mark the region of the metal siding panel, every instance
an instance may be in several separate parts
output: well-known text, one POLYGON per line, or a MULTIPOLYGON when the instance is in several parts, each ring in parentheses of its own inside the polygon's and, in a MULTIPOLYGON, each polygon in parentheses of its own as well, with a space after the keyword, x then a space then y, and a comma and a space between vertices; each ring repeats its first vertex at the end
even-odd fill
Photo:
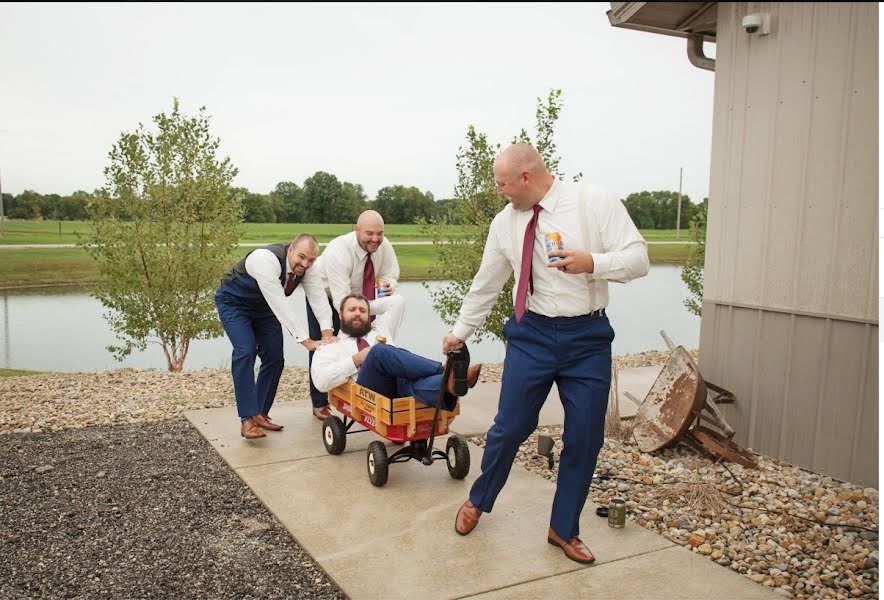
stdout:
POLYGON ((841 138, 844 127, 845 103, 845 91, 849 74, 844 70, 850 54, 850 45, 845 43, 849 36, 852 11, 832 3, 811 4, 814 14, 814 67, 811 91, 812 105, 809 126, 808 162, 804 220, 799 245, 799 258, 794 291, 794 306, 803 310, 825 313, 829 306, 829 296, 836 267, 832 253, 836 239, 835 233, 840 211, 842 152, 841 138))
POLYGON ((790 428, 790 423, 783 418, 789 401, 786 383, 788 374, 791 345, 791 316, 782 314, 758 311, 761 317, 759 343, 754 353, 757 358, 755 384, 757 400, 754 418, 754 443, 756 449, 772 456, 779 456, 781 452, 781 444, 785 434, 790 428))
POLYGON ((877 302, 872 307, 868 301, 870 296, 877 296, 877 266, 878 142, 878 45, 877 40, 878 4, 851 5, 854 16, 850 59, 851 85, 844 91, 847 98, 846 126, 843 133, 842 188, 837 246, 833 250, 837 267, 833 275, 829 311, 835 314, 871 319, 878 319, 877 302))
POLYGON ((852 442, 856 433, 856 415, 861 409, 860 393, 865 379, 865 366, 863 358, 866 353, 866 325, 841 321, 828 321, 829 337, 826 352, 826 363, 822 373, 826 381, 819 391, 818 423, 813 438, 815 442, 813 458, 810 462, 814 469, 832 476, 846 478, 851 471, 852 442))
POLYGON ((722 34, 717 41, 712 140, 711 151, 709 202, 707 225, 707 240, 704 270, 704 297, 714 299, 726 298, 724 291, 728 271, 723 262, 728 251, 725 247, 732 221, 726 189, 727 183, 731 178, 732 162, 728 158, 732 150, 732 139, 735 134, 733 119, 733 101, 735 74, 736 37, 734 33, 736 9, 733 3, 719 3, 718 8, 718 20, 722 34))
POLYGON ((826 321, 822 319, 793 316, 792 350, 789 368, 789 377, 786 383, 788 390, 788 402, 783 412, 783 420, 790 423, 789 428, 783 432, 782 448, 783 452, 782 458, 790 463, 812 468, 815 442, 812 434, 816 430, 821 380, 824 373, 826 352, 825 354, 826 321))
POLYGON ((700 347, 703 349, 700 354, 700 371, 704 378, 737 394, 737 402, 731 405, 723 405, 722 409, 729 422, 735 430, 741 444, 745 444, 745 438, 740 440, 739 435, 748 433, 751 413, 751 398, 749 394, 742 395, 732 388, 733 379, 732 368, 734 364, 734 354, 731 343, 733 335, 733 311, 738 310, 709 303, 704 303, 700 347))
MULTIPOLYGON (((738 156, 739 171, 731 202, 739 205, 736 245, 731 263, 733 276, 729 297, 743 304, 758 305, 761 301, 762 276, 767 248, 767 208, 770 198, 771 151, 774 145, 776 107, 779 74, 778 49, 774 36, 744 35, 738 37, 738 54, 746 59, 745 94, 741 105, 735 106, 734 112, 742 117, 740 144, 732 156, 738 156)), ((758 7, 759 11, 769 11, 769 7, 758 7)))
POLYGON ((793 306, 793 292, 799 248, 796 242, 801 225, 806 168, 805 153, 799 150, 807 147, 810 106, 808 89, 812 67, 811 39, 812 12, 806 5, 787 3, 779 5, 779 17, 773 35, 779 45, 778 52, 781 75, 777 104, 776 135, 770 191, 771 204, 768 215, 767 260, 763 275, 763 305, 786 308, 793 306))
POLYGON ((755 388, 756 349, 758 342, 758 312, 754 310, 735 308, 729 308, 729 337, 719 342, 725 353, 723 357, 726 362, 724 382, 712 380, 735 394, 738 400, 726 414, 729 420, 732 413, 737 417, 736 422, 731 423, 736 431, 745 431, 745 445, 754 449, 758 442, 753 424, 757 420, 758 408, 758 399, 755 388))
POLYGON ((845 478, 867 486, 878 487, 879 465, 879 432, 878 428, 879 380, 878 326, 866 325, 867 333, 864 350, 865 371, 862 375, 864 383, 859 414, 857 416, 857 427, 855 433, 855 448, 852 453, 851 472, 845 478))

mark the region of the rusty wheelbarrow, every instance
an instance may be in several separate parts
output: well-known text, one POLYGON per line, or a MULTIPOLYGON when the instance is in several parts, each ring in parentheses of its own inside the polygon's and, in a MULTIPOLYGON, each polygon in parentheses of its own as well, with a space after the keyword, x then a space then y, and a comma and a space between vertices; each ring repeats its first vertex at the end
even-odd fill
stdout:
POLYGON ((736 397, 730 392, 705 380, 688 352, 681 346, 676 347, 665 333, 660 331, 671 352, 670 356, 635 415, 633 434, 640 451, 650 453, 665 448, 681 440, 687 441, 715 460, 722 459, 754 468, 756 464, 751 454, 731 441, 735 433, 719 409, 718 404, 734 403, 736 397), (700 422, 704 422, 715 428, 702 426, 700 422))

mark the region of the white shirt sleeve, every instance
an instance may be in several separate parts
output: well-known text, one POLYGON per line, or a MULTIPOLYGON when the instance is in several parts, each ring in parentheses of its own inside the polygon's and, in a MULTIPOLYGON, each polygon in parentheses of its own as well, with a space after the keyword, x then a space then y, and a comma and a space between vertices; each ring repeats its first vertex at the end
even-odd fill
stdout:
POLYGON ((604 279, 624 283, 646 275, 650 267, 646 242, 630 217, 626 208, 616 196, 607 192, 602 199, 589 204, 593 220, 601 236, 602 243, 606 251, 602 253, 593 253, 594 269, 591 277, 595 279, 604 279))
POLYGON ((341 340, 341 341, 319 347, 314 354, 311 369, 311 374, 315 387, 322 392, 326 392, 343 383, 359 371, 352 360, 351 345, 350 340, 341 340))
POLYGON ((300 284, 304 290, 306 299, 318 321, 321 330, 333 330, 332 312, 325 289, 325 282, 322 272, 322 268, 314 263, 306 272, 300 284))
POLYGON ((286 297, 280 280, 281 274, 281 267, 278 259, 272 252, 266 249, 257 249, 250 253, 246 259, 245 264, 246 272, 257 281, 260 290, 272 311, 283 327, 299 343, 309 337, 296 323, 294 295, 286 297))
POLYGON ((335 310, 339 310, 344 297, 351 293, 350 281, 354 266, 355 257, 346 244, 344 238, 335 238, 326 248, 322 256, 323 268, 335 310))
POLYGON ((376 278, 380 278, 391 285, 395 289, 397 286, 400 275, 400 269, 394 248, 391 242, 385 237, 379 251, 382 251, 384 259, 382 268, 380 273, 376 273, 376 278))
POLYGON ((470 337, 475 330, 481 327, 509 277, 513 272, 513 268, 503 251, 497 230, 502 226, 503 213, 499 213, 495 218, 489 230, 480 267, 463 302, 460 315, 452 331, 457 338, 464 340, 470 337))

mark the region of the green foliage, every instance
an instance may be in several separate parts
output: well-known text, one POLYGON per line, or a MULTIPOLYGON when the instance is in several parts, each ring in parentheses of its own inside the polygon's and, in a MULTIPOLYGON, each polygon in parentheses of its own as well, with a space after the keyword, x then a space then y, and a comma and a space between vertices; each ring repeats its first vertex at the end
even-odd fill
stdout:
POLYGON ((363 209, 366 197, 361 185, 346 182, 342 183, 334 175, 320 171, 304 181, 301 220, 305 222, 326 223, 354 223, 363 209))
POLYGON ((157 132, 147 131, 141 123, 135 132, 122 134, 109 153, 109 162, 104 171, 107 183, 89 207, 91 231, 84 246, 98 263, 100 276, 93 294, 110 310, 105 316, 123 345, 109 348, 119 361, 135 349, 144 350, 148 341, 162 345, 170 372, 182 370, 191 339, 217 337, 221 332, 212 297, 221 275, 229 265, 241 232, 241 205, 229 187, 237 171, 228 158, 215 158, 220 140, 211 137, 205 107, 192 117, 181 114, 175 98, 171 114, 161 113, 152 118, 157 132))
MULTIPOLYGON (((639 229, 675 229, 678 216, 678 193, 673 191, 642 191, 642 192, 630 194, 624 202, 630 216, 639 229)), ((680 229, 687 230, 693 218, 697 208, 687 195, 682 195, 680 229)))
POLYGON ((377 196, 373 209, 379 212, 384 218, 385 223, 396 224, 407 224, 414 223, 416 219, 431 216, 435 207, 432 192, 422 193, 417 187, 407 187, 400 185, 383 187, 378 191, 377 196))
POLYGON ((272 223, 277 222, 277 217, 271 197, 268 195, 253 193, 244 188, 237 188, 231 191, 237 198, 242 206, 244 221, 250 223, 272 223))
POLYGON ((690 224, 690 238, 695 243, 691 246, 689 256, 682 268, 681 277, 691 293, 691 297, 684 301, 685 305, 692 314, 701 316, 703 292, 706 232, 708 198, 698 205, 690 224))
POLYGON ((292 223, 305 222, 302 217, 303 211, 304 193, 302 188, 294 182, 279 182, 272 194, 275 200, 281 203, 281 217, 278 222, 292 223))
MULTIPOLYGON (((435 310, 446 324, 453 325, 459 315, 463 301, 479 268, 490 224, 494 217, 508 202, 506 198, 497 194, 493 171, 493 163, 500 150, 500 144, 490 144, 486 136, 470 125, 467 131, 466 145, 459 148, 457 159, 458 182, 455 187, 455 199, 461 223, 466 234, 463 238, 447 239, 443 229, 451 223, 447 215, 441 215, 428 222, 422 220, 422 231, 430 235, 436 249, 436 262, 433 270, 435 277, 452 280, 435 291, 430 292, 435 310)), ((565 177, 559 170, 559 160, 554 142, 554 127, 561 109, 560 90, 551 90, 546 100, 537 99, 536 122, 536 142, 532 142, 524 128, 514 140, 533 144, 543 158, 550 172, 561 179, 565 177)), ((481 340, 488 336, 495 336, 502 340, 503 327, 513 312, 512 289, 514 279, 511 275, 482 327, 474 333, 474 339, 481 340)), ((582 174, 577 174, 573 180, 578 181, 582 174)))

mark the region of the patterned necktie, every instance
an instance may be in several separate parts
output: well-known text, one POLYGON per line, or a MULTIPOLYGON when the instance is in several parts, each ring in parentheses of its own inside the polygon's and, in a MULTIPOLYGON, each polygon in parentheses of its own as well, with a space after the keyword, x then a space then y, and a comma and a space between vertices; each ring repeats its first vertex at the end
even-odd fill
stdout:
POLYGON ((288 274, 288 276, 284 289, 284 293, 286 297, 290 296, 293 292, 297 284, 297 279, 293 271, 288 274))
POLYGON ((361 351, 369 347, 369 346, 368 342, 363 338, 361 337, 356 339, 358 351, 361 351))
POLYGON ((517 321, 521 321, 526 310, 527 296, 528 287, 530 282, 533 294, 532 259, 539 211, 541 210, 541 206, 537 203, 533 208, 534 213, 526 228, 522 251, 521 266, 514 311, 517 321))
POLYGON ((369 300, 373 300, 376 298, 375 279, 375 273, 373 264, 371 254, 366 255, 366 261, 363 274, 362 291, 363 296, 369 300))

